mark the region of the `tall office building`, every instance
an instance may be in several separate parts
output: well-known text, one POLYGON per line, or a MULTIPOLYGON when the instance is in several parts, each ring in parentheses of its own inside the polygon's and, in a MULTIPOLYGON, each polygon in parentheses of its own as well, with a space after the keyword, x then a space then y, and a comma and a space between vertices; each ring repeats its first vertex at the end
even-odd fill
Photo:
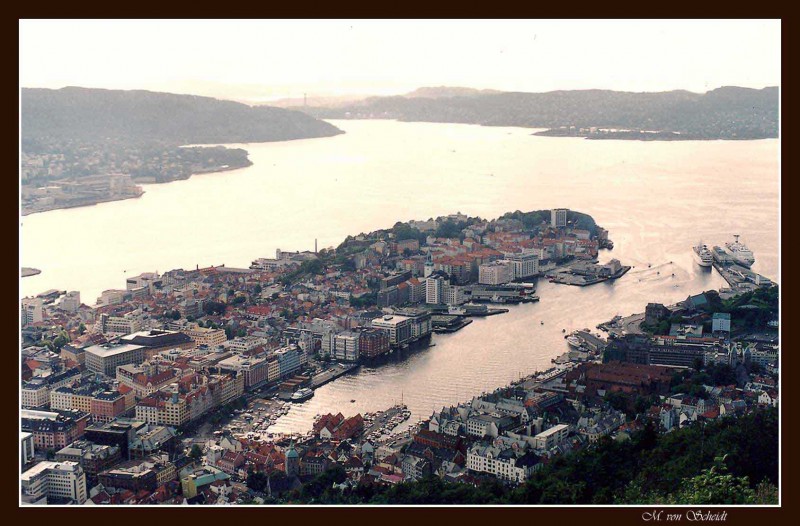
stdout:
POLYGON ((551 210, 551 226, 557 228, 561 228, 566 227, 567 221, 567 215, 568 209, 559 208, 551 210))

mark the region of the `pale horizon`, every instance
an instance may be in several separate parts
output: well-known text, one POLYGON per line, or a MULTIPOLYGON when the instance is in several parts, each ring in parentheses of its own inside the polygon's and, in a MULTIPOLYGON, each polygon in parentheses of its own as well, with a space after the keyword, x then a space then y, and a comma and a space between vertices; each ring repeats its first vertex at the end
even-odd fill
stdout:
POLYGON ((780 20, 332 20, 20 20, 20 87, 57 89, 69 86, 92 88, 156 91, 206 96, 260 104, 286 98, 308 98, 402 95, 421 87, 462 87, 522 92, 600 89, 632 92, 689 91, 701 94, 727 85, 757 89, 780 85, 780 20))

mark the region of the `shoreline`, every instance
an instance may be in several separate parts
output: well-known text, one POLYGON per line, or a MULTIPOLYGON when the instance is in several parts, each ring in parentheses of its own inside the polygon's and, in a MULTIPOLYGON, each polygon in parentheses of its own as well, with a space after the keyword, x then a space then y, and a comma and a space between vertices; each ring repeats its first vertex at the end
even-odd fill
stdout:
POLYGON ((615 137, 613 132, 603 136, 599 134, 572 134, 558 133, 559 128, 553 128, 536 125, 508 124, 497 124, 477 122, 464 122, 432 120, 411 120, 400 117, 381 117, 375 118, 367 117, 319 116, 315 118, 327 121, 390 121, 408 123, 446 124, 476 126, 492 128, 517 128, 525 130, 539 130, 530 134, 530 136, 560 138, 582 138, 592 140, 614 140, 648 142, 695 141, 742 141, 779 140, 779 136, 740 137, 717 136, 691 136, 678 134, 670 135, 677 132, 662 131, 658 132, 627 134, 627 136, 621 132, 615 137))
POLYGON ((40 274, 43 272, 39 269, 30 267, 22 267, 21 270, 21 277, 23 278, 33 276, 40 274))
POLYGON ((39 213, 42 213, 59 210, 92 206, 103 203, 127 200, 140 198, 145 192, 143 191, 137 195, 124 196, 103 198, 84 203, 63 204, 59 206, 55 206, 51 208, 32 210, 21 210, 20 215, 23 217, 39 213))
MULTIPOLYGON (((101 198, 90 202, 69 204, 63 204, 42 209, 30 210, 21 209, 20 216, 25 216, 59 210, 92 206, 103 203, 137 199, 143 196, 146 192, 143 190, 137 195, 133 195, 113 197, 101 198)), ((187 180, 196 175, 218 173, 236 170, 252 166, 254 163, 248 159, 247 165, 213 169, 204 171, 194 172, 184 176, 180 176, 173 179, 161 181, 154 181, 140 184, 151 184, 155 185, 166 184, 179 181, 187 180)))

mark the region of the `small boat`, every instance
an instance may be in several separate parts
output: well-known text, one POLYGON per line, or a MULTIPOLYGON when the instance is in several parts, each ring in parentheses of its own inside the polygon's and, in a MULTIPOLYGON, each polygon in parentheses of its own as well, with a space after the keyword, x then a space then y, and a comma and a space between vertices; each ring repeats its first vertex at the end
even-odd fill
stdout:
POLYGON ((350 401, 351 403, 355 403, 357 401, 355 399, 351 399, 350 401))
POLYGON ((544 321, 541 321, 541 325, 545 324, 544 323, 544 321))
POLYGON ((562 333, 565 333, 567 331, 564 329, 562 329, 562 333))

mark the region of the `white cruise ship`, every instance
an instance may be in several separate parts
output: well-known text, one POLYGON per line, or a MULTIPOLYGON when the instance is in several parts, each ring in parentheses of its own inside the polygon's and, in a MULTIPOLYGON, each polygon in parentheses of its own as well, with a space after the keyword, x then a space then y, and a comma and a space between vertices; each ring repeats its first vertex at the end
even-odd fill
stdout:
POLYGON ((712 253, 707 246, 701 242, 697 244, 699 245, 693 247, 694 258, 697 264, 702 267, 711 267, 713 261, 713 257, 712 253))
POLYGON ((734 235, 734 242, 729 242, 725 243, 725 247, 726 251, 734 260, 737 263, 748 268, 751 267, 754 262, 754 257, 752 253, 745 244, 739 242, 739 235, 734 235))

